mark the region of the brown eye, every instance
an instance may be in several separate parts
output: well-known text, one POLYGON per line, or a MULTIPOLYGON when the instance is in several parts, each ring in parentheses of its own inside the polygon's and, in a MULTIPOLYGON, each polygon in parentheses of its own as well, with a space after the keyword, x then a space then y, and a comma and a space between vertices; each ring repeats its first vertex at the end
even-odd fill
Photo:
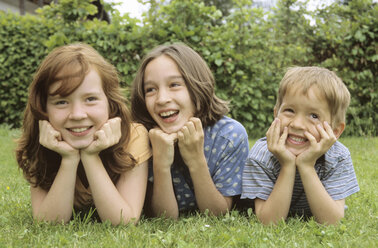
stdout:
POLYGON ((91 102, 92 101, 94 101, 98 99, 95 97, 88 97, 87 100, 87 101, 91 102))
POLYGON ((147 93, 155 91, 156 90, 152 87, 147 87, 149 88, 145 88, 144 92, 147 93))
POLYGON ((294 110, 293 109, 287 108, 288 109, 284 109, 284 112, 294 113, 294 110))
POLYGON ((58 105, 63 105, 68 103, 68 102, 64 100, 61 100, 57 101, 53 104, 58 105))

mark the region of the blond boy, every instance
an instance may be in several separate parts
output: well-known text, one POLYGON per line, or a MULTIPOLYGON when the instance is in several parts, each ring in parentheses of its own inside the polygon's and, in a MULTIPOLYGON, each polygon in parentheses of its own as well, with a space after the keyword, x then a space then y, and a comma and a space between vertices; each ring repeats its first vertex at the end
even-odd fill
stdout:
POLYGON ((334 73, 324 68, 314 67, 295 67, 289 69, 280 83, 277 102, 274 108, 275 119, 268 130, 265 137, 257 141, 250 152, 243 172, 242 183, 242 198, 254 199, 255 212, 259 220, 264 224, 275 223, 292 215, 313 216, 317 222, 327 224, 334 224, 344 217, 345 198, 359 190, 350 154, 347 148, 337 140, 345 129, 345 114, 350 101, 350 93, 339 77, 334 73))

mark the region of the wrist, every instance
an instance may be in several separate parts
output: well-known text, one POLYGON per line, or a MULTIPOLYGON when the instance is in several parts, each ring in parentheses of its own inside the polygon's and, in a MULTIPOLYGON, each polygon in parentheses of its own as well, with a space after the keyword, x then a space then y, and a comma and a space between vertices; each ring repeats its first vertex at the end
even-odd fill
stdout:
POLYGON ((297 164, 297 166, 296 166, 298 170, 298 172, 302 174, 303 173, 310 173, 315 172, 315 166, 314 168, 315 163, 300 163, 302 164, 297 164))
POLYGON ((153 169, 154 175, 157 173, 164 174, 171 173, 171 164, 169 163, 163 163, 153 162, 153 169))
POLYGON ((188 168, 191 175, 193 175, 197 173, 201 173, 202 170, 205 169, 208 171, 208 169, 207 162, 205 158, 203 158, 199 160, 192 160, 188 163, 186 164, 188 168))
POLYGON ((61 155, 62 159, 62 163, 65 162, 69 163, 73 163, 78 164, 80 160, 80 154, 78 153, 74 153, 76 154, 69 154, 61 155))
POLYGON ((83 151, 81 151, 80 156, 81 160, 83 164, 83 165, 89 162, 96 160, 101 160, 100 155, 99 157, 99 153, 87 153, 83 151))
POLYGON ((281 170, 284 169, 290 170, 294 168, 295 170, 296 166, 295 161, 287 161, 283 162, 279 161, 281 169, 281 170))

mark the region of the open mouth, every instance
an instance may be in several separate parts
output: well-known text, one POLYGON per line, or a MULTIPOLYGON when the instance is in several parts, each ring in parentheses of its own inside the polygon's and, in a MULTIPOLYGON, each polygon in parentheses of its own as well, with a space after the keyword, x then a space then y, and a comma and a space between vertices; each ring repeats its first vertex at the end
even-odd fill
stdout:
POLYGON ((302 144, 306 142, 308 140, 305 138, 297 136, 289 135, 288 138, 289 141, 290 139, 291 143, 298 144, 302 144))
POLYGON ((178 111, 165 111, 167 112, 163 112, 159 114, 160 117, 164 119, 170 118, 175 116, 180 112, 178 111))
POLYGON ((81 133, 86 131, 92 128, 92 126, 90 126, 88 127, 72 128, 67 128, 67 130, 71 131, 69 132, 77 133, 81 133))

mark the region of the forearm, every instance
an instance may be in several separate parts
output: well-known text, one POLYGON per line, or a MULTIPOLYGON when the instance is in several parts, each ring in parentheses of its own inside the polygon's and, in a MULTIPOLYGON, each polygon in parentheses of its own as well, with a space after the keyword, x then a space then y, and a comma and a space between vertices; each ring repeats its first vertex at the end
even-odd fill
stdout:
POLYGON ((132 220, 138 220, 139 216, 138 212, 133 210, 131 206, 125 200, 121 195, 112 181, 109 176, 105 169, 99 156, 82 156, 82 161, 92 194, 96 208, 100 217, 102 221, 109 220, 113 225, 117 225, 121 223, 128 223, 132 220))
POLYGON ((177 219, 179 215, 178 204, 174 192, 170 170, 163 171, 157 170, 159 169, 154 169, 154 178, 152 198, 152 211, 155 216, 163 216, 172 218, 177 219))
POLYGON ((318 176, 313 166, 311 168, 310 166, 304 167, 298 167, 298 168, 304 188, 306 195, 311 211, 317 222, 324 224, 335 224, 344 217, 344 206, 343 201, 337 201, 333 200, 325 189, 318 176))
POLYGON ((197 162, 203 164, 195 168, 193 167, 190 168, 190 173, 194 187, 195 195, 198 207, 201 212, 204 212, 207 208, 210 212, 210 213, 217 216, 225 213, 230 210, 232 203, 232 198, 223 196, 218 190, 215 185, 209 171, 205 158, 201 163, 201 161, 197 162))
POLYGON ((265 202, 261 200, 261 204, 256 204, 256 215, 260 221, 264 224, 277 224, 278 221, 286 219, 290 208, 295 178, 295 165, 290 167, 282 167, 279 175, 271 193, 269 197, 265 202))
POLYGON ((37 220, 58 222, 62 221, 66 223, 71 219, 74 200, 75 185, 76 181, 77 166, 78 162, 73 164, 69 161, 63 159, 60 167, 51 187, 48 192, 47 192, 40 188, 33 188, 31 185, 31 193, 33 213, 33 217, 37 220))

